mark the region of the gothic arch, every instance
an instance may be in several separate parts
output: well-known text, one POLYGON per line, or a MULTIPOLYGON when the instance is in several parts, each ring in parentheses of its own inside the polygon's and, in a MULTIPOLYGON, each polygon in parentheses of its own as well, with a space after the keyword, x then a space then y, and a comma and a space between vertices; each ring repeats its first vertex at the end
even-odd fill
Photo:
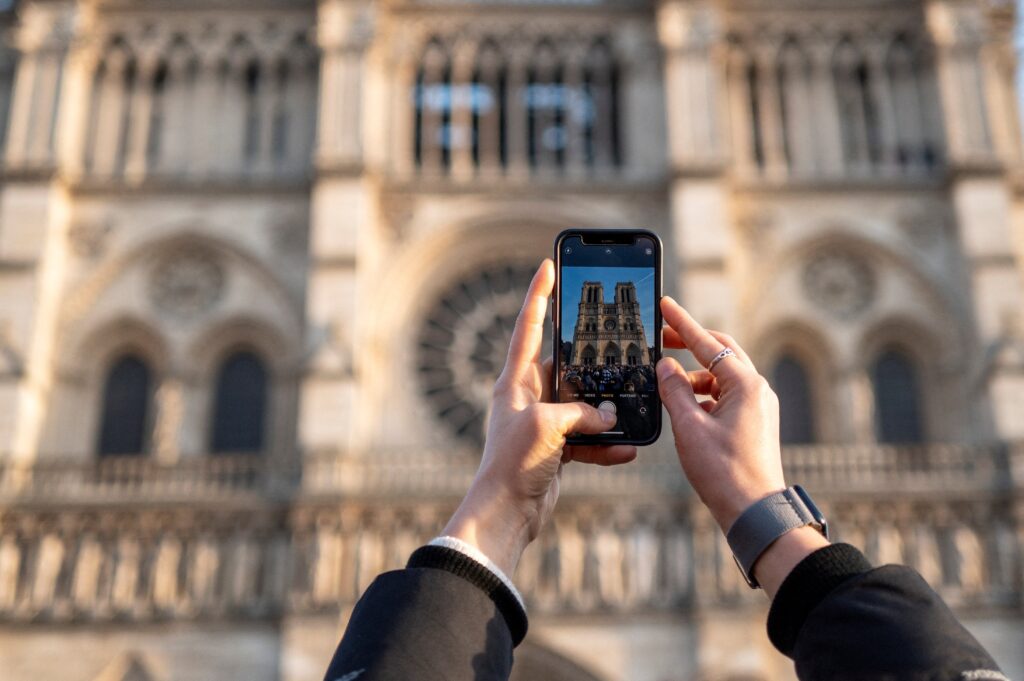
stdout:
MULTIPOLYGON (((884 243, 862 235, 872 227, 850 221, 838 226, 830 227, 811 237, 791 245, 778 257, 767 259, 766 266, 752 281, 771 282, 797 267, 811 255, 821 252, 846 252, 870 261, 879 275, 894 274, 905 279, 928 305, 928 316, 932 321, 929 325, 934 335, 943 338, 942 348, 953 354, 969 346, 970 315, 962 296, 958 296, 950 281, 942 281, 926 270, 915 260, 913 251, 884 243)), ((752 312, 760 303, 765 287, 747 289, 740 308, 752 312)), ((958 355, 943 355, 946 361, 954 360, 958 355)), ((914 318, 908 311, 908 318, 914 318)))
MULTIPOLYGON (((948 415, 960 413, 966 400, 969 409, 976 410, 972 396, 963 391, 964 381, 948 365, 933 360, 954 354, 952 350, 944 346, 944 339, 929 328, 914 320, 893 316, 878 321, 862 333, 858 344, 861 361, 858 370, 870 380, 875 361, 886 352, 896 350, 908 359, 917 377, 917 402, 924 440, 963 439, 963 432, 955 432, 965 426, 948 415)), ((877 418, 877 403, 873 410, 877 418)))
POLYGON ((189 228, 180 230, 170 227, 165 229, 170 235, 143 242, 111 258, 99 266, 94 273, 73 290, 64 304, 59 324, 63 334, 66 338, 96 302, 111 285, 131 268, 175 249, 187 247, 207 248, 224 258, 226 263, 236 265, 251 275, 263 285, 275 304, 285 311, 295 329, 301 329, 304 306, 304 301, 290 292, 270 267, 259 257, 235 243, 211 235, 216 229, 210 227, 201 232, 192 228, 193 223, 189 223, 189 228))
POLYGON ((778 320, 773 326, 756 336, 752 348, 753 359, 760 373, 770 378, 773 368, 779 360, 788 355, 798 360, 808 372, 809 386, 814 408, 814 432, 820 441, 834 441, 838 436, 835 412, 836 399, 833 393, 836 375, 838 371, 836 351, 825 334, 812 322, 794 318, 778 320))

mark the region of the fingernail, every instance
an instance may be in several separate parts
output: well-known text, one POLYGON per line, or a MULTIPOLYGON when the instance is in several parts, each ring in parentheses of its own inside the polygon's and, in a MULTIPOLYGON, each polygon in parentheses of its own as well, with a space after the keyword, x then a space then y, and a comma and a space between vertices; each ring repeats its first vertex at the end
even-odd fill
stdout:
POLYGON ((678 305, 678 303, 671 296, 665 295, 664 297, 663 295, 663 300, 667 301, 674 305, 678 305))
POLYGON ((617 418, 615 414, 609 411, 601 409, 603 410, 599 410, 602 420, 609 427, 615 424, 617 418))
POLYGON ((663 380, 668 378, 673 373, 673 369, 668 358, 663 358, 657 363, 656 370, 658 377, 663 380))

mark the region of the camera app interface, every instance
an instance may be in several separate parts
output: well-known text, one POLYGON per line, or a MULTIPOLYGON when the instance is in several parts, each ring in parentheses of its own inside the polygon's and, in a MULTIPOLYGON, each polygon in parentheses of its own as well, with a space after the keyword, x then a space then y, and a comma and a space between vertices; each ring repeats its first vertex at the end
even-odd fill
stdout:
POLYGON ((655 325, 657 247, 650 238, 640 237, 630 244, 584 244, 578 236, 564 240, 561 249, 560 291, 561 301, 558 401, 580 401, 617 413, 617 425, 605 434, 619 438, 645 440, 654 435, 655 420, 660 408, 654 366, 657 360, 659 330, 655 325))

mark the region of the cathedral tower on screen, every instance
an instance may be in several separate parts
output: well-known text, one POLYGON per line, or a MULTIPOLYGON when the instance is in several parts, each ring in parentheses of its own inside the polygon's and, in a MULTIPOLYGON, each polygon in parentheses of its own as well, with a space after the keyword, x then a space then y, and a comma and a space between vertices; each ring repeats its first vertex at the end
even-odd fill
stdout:
POLYGON ((632 282, 620 282, 616 284, 613 302, 605 302, 602 282, 582 283, 577 320, 573 335, 570 364, 584 366, 607 365, 645 365, 650 363, 650 351, 641 317, 635 286, 632 282))
MULTIPOLYGON (((1012 678, 1024 678, 1024 418, 1024 166, 1013 37, 1016 2, 999 0, 0 0, 0 675, 6 681, 319 681, 357 598, 378 573, 403 566, 412 551, 441 532, 480 461, 492 393, 529 280, 562 229, 638 225, 656 232, 665 245, 664 286, 702 324, 734 336, 779 396, 786 478, 809 489, 840 539, 863 547, 873 563, 908 562, 949 602, 1012 678)), ((513 576, 530 612, 530 633, 515 655, 513 681, 793 681, 793 666, 766 640, 764 595, 747 588, 719 531, 685 481, 668 430, 626 467, 568 466, 558 508, 513 576)), ((632 284, 585 283, 571 349, 575 364, 647 364, 657 332, 643 325, 632 284)))

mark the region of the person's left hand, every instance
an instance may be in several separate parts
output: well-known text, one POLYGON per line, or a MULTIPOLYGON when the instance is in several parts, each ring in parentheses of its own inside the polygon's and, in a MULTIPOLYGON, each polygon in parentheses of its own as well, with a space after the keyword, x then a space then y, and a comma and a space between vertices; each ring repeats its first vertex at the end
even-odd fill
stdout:
POLYGON ((545 259, 533 279, 515 326, 505 366, 495 385, 491 413, 481 465, 466 497, 444 530, 445 535, 454 536, 477 547, 510 577, 524 549, 538 534, 551 514, 557 501, 562 467, 571 461, 609 465, 626 463, 636 458, 636 447, 624 445, 604 446, 566 446, 566 436, 571 433, 594 434, 606 431, 615 425, 615 416, 580 402, 550 403, 551 361, 540 361, 544 323, 555 276, 552 260, 545 259))

